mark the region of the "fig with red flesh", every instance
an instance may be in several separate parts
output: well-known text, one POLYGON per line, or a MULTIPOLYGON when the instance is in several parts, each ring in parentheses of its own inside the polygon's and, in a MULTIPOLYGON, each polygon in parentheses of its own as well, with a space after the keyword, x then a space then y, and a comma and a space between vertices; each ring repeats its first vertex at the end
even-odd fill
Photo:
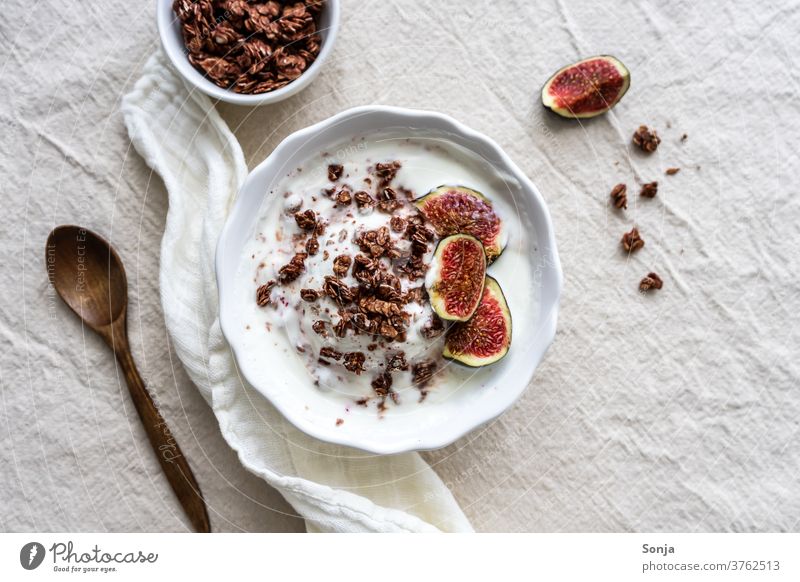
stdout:
POLYGON ((590 118, 601 114, 611 109, 623 96, 630 86, 630 74, 627 68, 615 57, 603 55, 588 58, 560 69, 547 81, 542 90, 542 102, 544 106, 561 116, 569 118, 590 118))
POLYGON ((469 234, 480 240, 484 247, 488 264, 501 254, 507 241, 507 234, 501 220, 495 211, 491 202, 479 192, 462 186, 442 185, 414 202, 440 237, 456 234, 469 234))
POLYGON ((486 259, 483 244, 473 236, 465 234, 457 234, 446 237, 439 242, 426 278, 426 285, 431 306, 440 318, 451 321, 466 321, 473 315, 481 300, 486 270, 486 259))
POLYGON ((511 315, 503 293, 497 281, 487 275, 481 301, 472 318, 467 321, 454 324, 447 332, 443 356, 471 367, 481 367, 497 362, 505 356, 510 346, 512 334, 512 326, 511 315))

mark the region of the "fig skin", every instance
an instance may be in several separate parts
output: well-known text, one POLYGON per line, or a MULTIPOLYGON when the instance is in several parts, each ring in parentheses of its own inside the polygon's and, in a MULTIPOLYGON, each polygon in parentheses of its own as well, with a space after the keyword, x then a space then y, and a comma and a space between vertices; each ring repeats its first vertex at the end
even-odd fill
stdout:
POLYGON ((512 317, 502 290, 496 280, 487 275, 481 303, 473 316, 469 321, 454 324, 448 331, 442 356, 471 368, 483 367, 497 362, 504 358, 508 352, 512 341, 512 317), (473 327, 477 329, 484 328, 481 320, 483 303, 486 298, 492 298, 496 300, 501 311, 504 324, 504 340, 501 345, 497 346, 494 352, 488 355, 480 356, 468 353, 468 349, 460 350, 451 349, 451 340, 455 333, 473 327))
MULTIPOLYGON (((423 196, 415 200, 414 203, 432 225, 440 237, 456 234, 470 234, 482 242, 486 253, 487 264, 491 264, 498 257, 502 254, 507 242, 507 234, 502 220, 495 210, 491 200, 481 193, 473 189, 463 186, 445 184, 435 188, 423 196), (425 211, 427 206, 441 197, 447 196, 450 191, 472 200, 475 205, 484 208, 488 207, 489 212, 483 214, 484 221, 482 226, 489 226, 487 222, 497 221, 497 232, 488 240, 486 231, 482 232, 475 220, 459 222, 455 216, 448 224, 437 223, 436 217, 425 211)), ((462 215, 457 213, 457 217, 462 215)))
POLYGON ((592 118, 602 114, 613 108, 623 98, 630 86, 630 72, 620 60, 610 55, 599 55, 584 59, 561 68, 556 73, 552 75, 544 85, 541 92, 541 98, 543 106, 561 117, 576 119, 592 118), (578 69, 583 65, 598 60, 612 65, 622 78, 622 84, 613 100, 593 110, 576 112, 570 109, 568 105, 563 107, 557 103, 558 95, 551 94, 549 90, 555 81, 566 72, 573 68, 578 69))
POLYGON ((483 244, 476 238, 467 234, 455 234, 440 240, 434 254, 432 267, 425 280, 431 306, 436 314, 442 319, 449 321, 467 321, 472 317, 480 303, 484 287, 487 262, 483 244), (469 265, 469 270, 464 274, 461 269, 457 274, 474 280, 475 285, 466 291, 474 291, 474 297, 468 299, 463 306, 462 313, 454 313, 448 310, 448 293, 452 293, 459 283, 458 281, 449 281, 444 278, 444 255, 450 246, 464 242, 471 244, 476 253, 479 253, 477 265, 469 265))

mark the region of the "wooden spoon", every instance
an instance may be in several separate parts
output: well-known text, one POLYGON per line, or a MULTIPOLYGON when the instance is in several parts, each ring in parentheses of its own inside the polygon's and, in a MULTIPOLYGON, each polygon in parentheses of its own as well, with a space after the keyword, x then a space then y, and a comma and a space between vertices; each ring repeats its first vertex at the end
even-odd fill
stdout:
POLYGON ((158 411, 137 370, 130 349, 127 333, 127 282, 124 267, 118 255, 108 242, 94 233, 82 227, 67 225, 55 228, 47 238, 46 265, 49 279, 60 296, 67 304, 87 325, 101 336, 114 352, 126 379, 133 402, 162 468, 194 528, 199 532, 210 532, 210 525, 206 506, 196 479, 164 419, 158 411))

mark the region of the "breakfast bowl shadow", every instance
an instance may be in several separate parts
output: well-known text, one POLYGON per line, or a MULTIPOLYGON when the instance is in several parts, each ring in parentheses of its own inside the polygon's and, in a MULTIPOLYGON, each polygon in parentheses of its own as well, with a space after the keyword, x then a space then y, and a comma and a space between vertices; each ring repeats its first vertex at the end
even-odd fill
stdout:
POLYGON ((189 62, 187 49, 181 31, 181 22, 173 11, 172 0, 157 0, 156 12, 157 24, 162 47, 174 68, 189 86, 194 87, 212 98, 229 103, 245 106, 256 106, 280 102, 302 91, 318 76, 334 46, 340 24, 340 0, 327 0, 319 15, 318 33, 321 38, 320 52, 308 68, 296 79, 276 90, 258 94, 249 94, 239 93, 219 86, 198 70, 189 62))
MULTIPOLYGON (((551 218, 543 197, 528 178, 494 141, 448 116, 435 112, 380 106, 352 108, 290 135, 249 174, 237 197, 220 236, 216 253, 216 274, 219 292, 221 329, 233 353, 241 379, 263 395, 298 429, 320 440, 376 454, 391 454, 444 447, 503 413, 522 395, 555 335, 563 278, 551 218), (513 257, 508 251, 495 262, 504 269, 509 287, 514 285, 515 260, 528 260, 535 290, 522 289, 521 298, 531 297, 528 321, 516 317, 513 322, 515 338, 506 357, 498 363, 479 369, 483 379, 479 386, 458 387, 452 397, 418 403, 409 399, 380 415, 373 409, 353 405, 345 410, 314 383, 310 373, 304 376, 280 370, 285 356, 257 354, 247 344, 242 302, 247 300, 235 286, 246 245, 254 238, 269 192, 274 192, 287 173, 323 152, 335 151, 338 146, 375 134, 443 141, 479 157, 482 163, 502 177, 527 242, 513 257), (346 422, 333 422, 343 416, 346 422)), ((255 287, 251 299, 255 303, 255 287)))

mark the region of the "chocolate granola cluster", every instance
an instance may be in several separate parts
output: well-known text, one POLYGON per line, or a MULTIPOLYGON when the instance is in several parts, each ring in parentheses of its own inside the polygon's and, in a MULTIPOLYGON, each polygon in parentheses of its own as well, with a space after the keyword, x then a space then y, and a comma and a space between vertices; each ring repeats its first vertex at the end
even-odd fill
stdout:
POLYGON ((275 90, 298 78, 318 56, 322 40, 318 34, 318 16, 324 5, 324 0, 285 1, 221 0, 174 0, 173 9, 181 23, 181 28, 190 63, 218 86, 245 94, 259 94, 275 90))
POLYGON ((315 322, 314 330, 325 338, 331 333, 337 337, 344 337, 349 331, 356 335, 366 334, 380 337, 388 341, 404 342, 406 335, 406 329, 409 322, 409 315, 402 309, 406 304, 418 297, 418 293, 403 293, 400 279, 389 270, 385 264, 377 259, 389 248, 389 252, 396 250, 388 242, 384 248, 373 244, 371 248, 379 255, 358 254, 352 258, 346 254, 335 257, 332 266, 333 274, 326 276, 322 289, 316 292, 317 297, 326 296, 333 300, 338 308, 338 320, 329 331, 330 326, 323 321, 315 322), (357 285, 347 286, 342 279, 349 273, 356 279, 357 285))
POLYGON ((661 140, 656 131, 651 129, 644 125, 641 125, 634 133, 632 139, 633 143, 646 153, 651 153, 655 151, 660 143, 661 140))
MULTIPOLYGON (((386 407, 386 400, 390 399, 395 403, 399 403, 399 398, 393 387, 393 381, 392 372, 403 371, 408 371, 410 366, 412 374, 412 382, 420 391, 420 402, 424 401, 428 393, 427 387, 437 367, 436 363, 432 361, 420 362, 411 366, 406 362, 405 353, 401 351, 387 357, 385 370, 374 378, 371 384, 372 389, 379 398, 378 409, 382 412, 386 407)), ((358 405, 366 406, 370 398, 362 398, 357 401, 358 405)))

